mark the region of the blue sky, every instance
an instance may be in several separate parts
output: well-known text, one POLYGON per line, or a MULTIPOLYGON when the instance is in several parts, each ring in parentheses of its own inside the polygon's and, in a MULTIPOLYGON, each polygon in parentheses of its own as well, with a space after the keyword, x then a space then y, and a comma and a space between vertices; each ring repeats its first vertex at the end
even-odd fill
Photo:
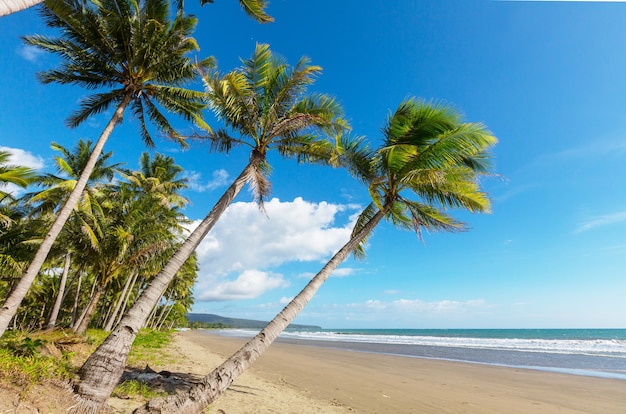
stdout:
MULTIPOLYGON (((268 10, 276 22, 262 26, 248 19, 234 1, 220 1, 202 8, 189 0, 186 9, 200 18, 196 35, 203 57, 214 55, 223 71, 231 70, 252 53, 256 42, 266 43, 293 64, 304 54, 325 70, 312 89, 334 95, 341 102, 355 134, 364 135, 375 145, 387 115, 407 96, 446 101, 463 112, 467 121, 485 123, 500 140, 494 151, 496 176, 482 181, 493 202, 492 215, 457 214, 472 230, 458 234, 425 234, 423 243, 413 234, 382 224, 371 239, 366 261, 347 261, 324 286, 296 321, 331 328, 512 328, 626 327, 626 190, 623 180, 626 170, 626 4, 619 2, 531 2, 468 0, 389 1, 323 0, 311 2, 273 0, 268 10)), ((267 204, 268 218, 259 212, 248 191, 242 193, 198 251, 202 263, 193 311, 265 320, 277 313, 348 238, 352 218, 368 201, 366 189, 343 171, 313 166, 301 166, 271 156, 273 197, 267 204)), ((15 162, 19 160, 47 171, 52 170, 51 140, 72 147, 79 138, 96 139, 110 114, 98 116, 72 131, 63 122, 88 92, 74 87, 38 84, 34 73, 55 66, 55 58, 24 47, 18 36, 48 32, 33 9, 1 19, 0 76, 0 146, 13 149, 15 162)), ((192 202, 185 212, 193 220, 201 219, 246 163, 247 153, 209 154, 207 148, 194 143, 184 152, 160 139, 156 150, 172 155, 186 170, 194 186, 186 194, 192 202)), ((135 167, 143 148, 131 116, 114 132, 106 149, 114 152, 114 160, 135 167)), ((208 112, 208 122, 218 125, 208 112)))

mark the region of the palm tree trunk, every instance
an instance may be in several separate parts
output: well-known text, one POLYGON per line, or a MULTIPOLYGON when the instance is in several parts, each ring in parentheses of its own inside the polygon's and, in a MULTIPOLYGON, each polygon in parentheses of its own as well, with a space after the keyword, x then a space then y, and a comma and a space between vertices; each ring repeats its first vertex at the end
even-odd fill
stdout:
POLYGON ((147 328, 149 327, 151 322, 155 316, 158 310, 158 303, 154 305, 154 306, 146 319, 145 323, 143 324, 141 328, 147 328))
POLYGON ((123 303, 119 312, 116 319, 115 324, 116 325, 119 323, 123 315, 126 308, 127 308, 127 304, 131 296, 134 289, 137 278, 138 272, 134 272, 134 274, 132 280, 131 285, 124 299, 123 303))
POLYGON ((269 347, 278 336, 295 318, 311 299, 336 268, 344 261, 371 232, 384 216, 384 212, 378 211, 366 225, 343 246, 293 300, 251 340, 203 379, 201 383, 192 387, 187 393, 173 395, 169 397, 149 400, 145 405, 136 409, 133 414, 158 413, 196 414, 201 412, 214 401, 269 347))
POLYGON ((40 246, 33 260, 20 280, 16 287, 5 301, 0 310, 0 337, 5 332, 11 319, 15 314, 18 308, 40 270, 52 246, 79 200, 106 142, 117 124, 122 118, 123 113, 130 102, 132 97, 129 93, 118 106, 111 119, 100 136, 87 163, 78 180, 75 187, 70 194, 40 246))
MULTIPOLYGON (((75 331, 82 322, 87 312, 88 307, 87 305, 83 310, 80 315, 73 324, 72 326, 72 330, 75 331)), ((95 294, 96 288, 98 284, 98 278, 94 276, 94 282, 93 282, 89 296, 88 303, 86 304, 90 305, 91 301, 95 294)))
POLYGON ((197 228, 193 231, 174 255, 165 266, 149 284, 117 326, 99 347, 90 356, 79 371, 81 381, 74 386, 74 390, 79 396, 81 408, 94 409, 103 406, 121 377, 124 369, 130 348, 139 330, 145 323, 153 307, 157 304, 168 285, 180 269, 241 190, 264 159, 262 154, 254 150, 249 162, 242 172, 221 197, 211 211, 197 228))
POLYGON ((96 328, 101 329, 105 324, 112 312, 115 298, 114 295, 115 295, 114 290, 110 285, 107 290, 113 291, 112 295, 113 295, 109 302, 108 297, 110 293, 105 291, 104 300, 101 301, 99 310, 97 311, 98 319, 96 324, 96 328))
POLYGON ((160 313, 158 317, 154 320, 152 325, 152 329, 158 329, 158 327, 161 323, 169 307, 170 298, 166 298, 166 300, 160 313))
POLYGON ((64 267, 61 278, 60 283, 59 291, 51 314, 47 326, 48 329, 54 329, 56 322, 64 295, 67 278, 71 261, 71 255, 69 252, 66 254, 64 267))
POLYGON ((96 309, 97 305, 102 294, 105 290, 105 286, 99 285, 96 290, 88 305, 83 313, 83 316, 78 326, 74 328, 74 333, 80 335, 84 335, 92 319, 96 309))
POLYGON ((83 270, 81 269, 80 268, 78 275, 78 279, 75 297, 72 311, 72 315, 71 326, 73 326, 76 322, 80 297, 81 287, 83 274, 83 270))
POLYGON ((0 0, 0 17, 1 17, 17 12, 21 11, 43 2, 43 0, 0 0))
POLYGON ((108 319, 103 330, 107 332, 112 329, 114 322, 117 318, 118 312, 120 311, 122 303, 123 303, 127 292, 130 286, 132 280, 136 274, 134 271, 128 278, 125 284, 122 292, 117 302, 114 310, 112 314, 108 319))
POLYGON ((175 305, 175 302, 172 303, 172 304, 167 307, 167 310, 164 316, 156 328, 157 330, 161 330, 164 324, 169 316, 175 305))

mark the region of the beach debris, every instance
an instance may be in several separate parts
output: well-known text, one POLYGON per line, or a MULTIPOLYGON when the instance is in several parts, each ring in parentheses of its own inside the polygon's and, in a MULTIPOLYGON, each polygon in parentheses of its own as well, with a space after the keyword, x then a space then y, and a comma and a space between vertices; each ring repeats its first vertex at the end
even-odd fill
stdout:
POLYGON ((157 372, 148 365, 142 370, 134 369, 136 370, 125 371, 121 378, 121 382, 132 380, 139 381, 146 384, 153 389, 161 389, 169 394, 173 393, 180 390, 185 390, 201 381, 201 377, 193 374, 175 373, 165 370, 157 372))

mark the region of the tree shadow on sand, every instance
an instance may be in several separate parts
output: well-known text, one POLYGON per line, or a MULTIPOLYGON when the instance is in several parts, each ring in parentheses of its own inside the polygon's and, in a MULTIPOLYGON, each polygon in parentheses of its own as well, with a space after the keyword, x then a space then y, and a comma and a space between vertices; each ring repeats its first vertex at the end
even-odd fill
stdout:
MULTIPOLYGON (((120 384, 132 380, 138 381, 145 384, 152 390, 160 393, 175 394, 182 391, 187 391, 193 386, 202 382, 203 376, 198 374, 164 371, 156 372, 147 365, 144 369, 127 367, 120 381, 120 384)), ((255 387, 233 385, 228 389, 233 392, 245 394, 257 395, 255 387)))

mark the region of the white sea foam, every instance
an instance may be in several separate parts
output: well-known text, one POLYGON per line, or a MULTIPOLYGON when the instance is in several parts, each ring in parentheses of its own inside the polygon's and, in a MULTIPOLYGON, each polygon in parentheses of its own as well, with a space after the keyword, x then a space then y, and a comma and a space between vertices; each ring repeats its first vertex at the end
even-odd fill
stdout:
MULTIPOLYGON (((597 356, 626 359, 626 340, 614 340, 596 339, 590 340, 578 339, 574 340, 568 339, 529 339, 507 338, 483 338, 431 336, 379 335, 357 334, 346 333, 327 332, 286 331, 281 334, 281 338, 288 338, 304 340, 383 344, 404 345, 412 345, 499 350, 561 354, 597 356)), ((247 337, 255 335, 257 331, 236 329, 219 331, 222 335, 247 337)))

